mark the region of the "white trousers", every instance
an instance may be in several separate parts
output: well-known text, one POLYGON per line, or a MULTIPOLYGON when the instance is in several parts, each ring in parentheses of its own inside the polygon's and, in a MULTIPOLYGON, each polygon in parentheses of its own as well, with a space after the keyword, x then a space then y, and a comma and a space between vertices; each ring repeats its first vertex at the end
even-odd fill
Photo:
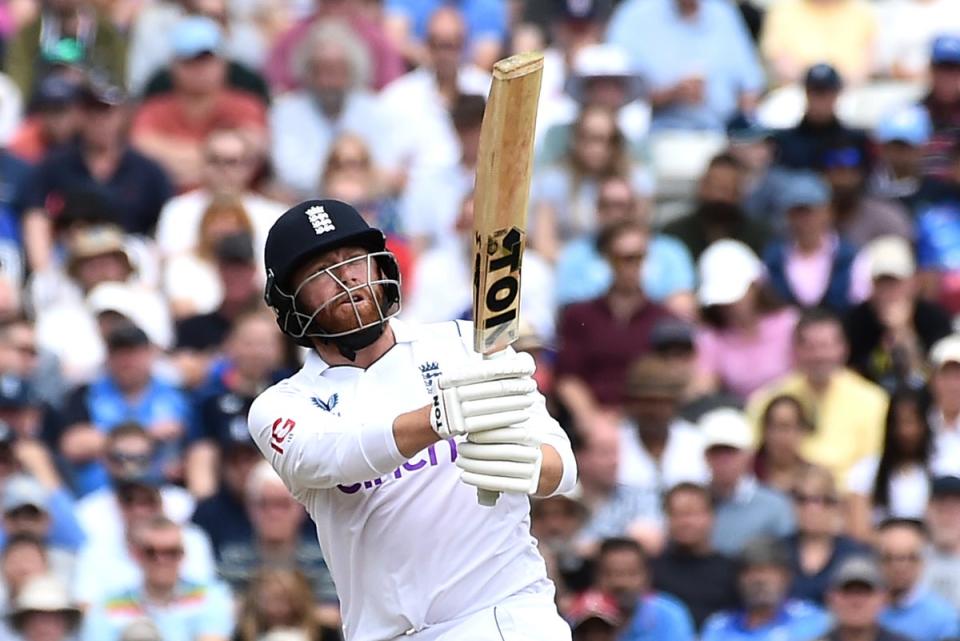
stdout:
POLYGON ((413 634, 398 637, 391 641, 571 641, 571 629, 559 615, 554 602, 544 595, 522 595, 510 599, 498 605, 450 622, 429 627, 413 634))

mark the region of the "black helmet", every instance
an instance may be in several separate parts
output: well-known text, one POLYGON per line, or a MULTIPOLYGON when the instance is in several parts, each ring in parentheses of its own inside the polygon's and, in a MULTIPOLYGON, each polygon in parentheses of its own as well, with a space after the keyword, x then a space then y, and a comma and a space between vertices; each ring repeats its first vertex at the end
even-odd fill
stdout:
POLYGON ((380 230, 370 227, 355 208, 348 204, 337 200, 309 200, 296 205, 284 213, 272 226, 267 237, 264 254, 266 273, 265 302, 275 311, 280 329, 302 346, 312 347, 311 338, 320 338, 335 343, 345 355, 352 359, 351 354, 374 341, 383 332, 386 320, 398 313, 400 308, 400 275, 396 259, 386 248, 384 235, 380 230), (359 322, 357 328, 346 333, 331 334, 313 324, 317 310, 297 310, 296 294, 301 283, 290 283, 295 271, 310 259, 318 255, 345 246, 358 246, 367 250, 367 260, 374 259, 382 274, 381 279, 367 284, 383 286, 383 309, 380 299, 375 297, 380 317, 378 321, 364 325, 359 322))

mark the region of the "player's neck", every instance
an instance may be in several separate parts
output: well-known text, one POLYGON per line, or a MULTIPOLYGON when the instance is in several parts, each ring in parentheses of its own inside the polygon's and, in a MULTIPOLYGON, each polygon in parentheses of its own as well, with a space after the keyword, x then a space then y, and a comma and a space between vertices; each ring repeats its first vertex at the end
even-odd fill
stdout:
POLYGON ((366 369, 380 358, 395 344, 396 340, 392 329, 389 323, 383 333, 370 345, 357 351, 354 360, 350 360, 342 354, 337 346, 331 343, 325 343, 318 341, 314 341, 314 346, 319 356, 330 366, 345 365, 366 369))

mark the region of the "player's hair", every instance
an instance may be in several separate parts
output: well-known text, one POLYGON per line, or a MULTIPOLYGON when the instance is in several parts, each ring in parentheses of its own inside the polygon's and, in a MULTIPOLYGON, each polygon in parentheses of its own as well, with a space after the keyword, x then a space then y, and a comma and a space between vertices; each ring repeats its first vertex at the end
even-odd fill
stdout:
POLYGON ((712 498, 707 487, 696 483, 686 481, 678 483, 673 486, 664 494, 663 501, 663 512, 669 514, 672 501, 675 496, 686 493, 696 495, 700 497, 709 511, 713 513, 713 507, 712 498))
POLYGON ((612 537, 606 539, 601 542, 597 556, 598 562, 607 555, 613 553, 623 551, 634 552, 645 566, 648 560, 648 555, 640 543, 633 539, 625 537, 612 537))
POLYGON ((250 473, 245 486, 245 496, 248 501, 257 498, 262 494, 264 487, 270 484, 275 484, 284 485, 281 478, 270 464, 264 460, 260 460, 254 467, 250 473))
POLYGON ((805 331, 814 326, 822 324, 832 324, 837 327, 842 336, 843 328, 840 318, 833 312, 825 308, 819 307, 803 310, 798 320, 793 333, 793 337, 794 343, 802 342, 805 331))
POLYGON ((609 250, 614 241, 622 235, 629 232, 637 232, 645 235, 649 235, 649 227, 640 221, 633 219, 627 219, 614 222, 604 227, 599 231, 596 242, 597 251, 604 256, 609 250))

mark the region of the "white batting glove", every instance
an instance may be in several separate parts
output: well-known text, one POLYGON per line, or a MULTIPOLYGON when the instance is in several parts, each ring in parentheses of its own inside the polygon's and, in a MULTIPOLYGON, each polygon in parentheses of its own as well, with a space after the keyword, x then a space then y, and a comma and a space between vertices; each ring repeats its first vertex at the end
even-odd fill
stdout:
POLYGON ((439 378, 430 418, 433 429, 443 439, 456 435, 467 434, 521 424, 529 418, 528 410, 535 401, 536 385, 531 376, 535 368, 532 357, 524 353, 493 359, 473 362, 449 376, 445 375, 439 378))
POLYGON ((526 427, 520 425, 469 434, 467 442, 458 444, 456 465, 461 468, 461 480, 467 484, 487 491, 535 494, 539 486, 542 457, 539 439, 534 438, 526 427))

